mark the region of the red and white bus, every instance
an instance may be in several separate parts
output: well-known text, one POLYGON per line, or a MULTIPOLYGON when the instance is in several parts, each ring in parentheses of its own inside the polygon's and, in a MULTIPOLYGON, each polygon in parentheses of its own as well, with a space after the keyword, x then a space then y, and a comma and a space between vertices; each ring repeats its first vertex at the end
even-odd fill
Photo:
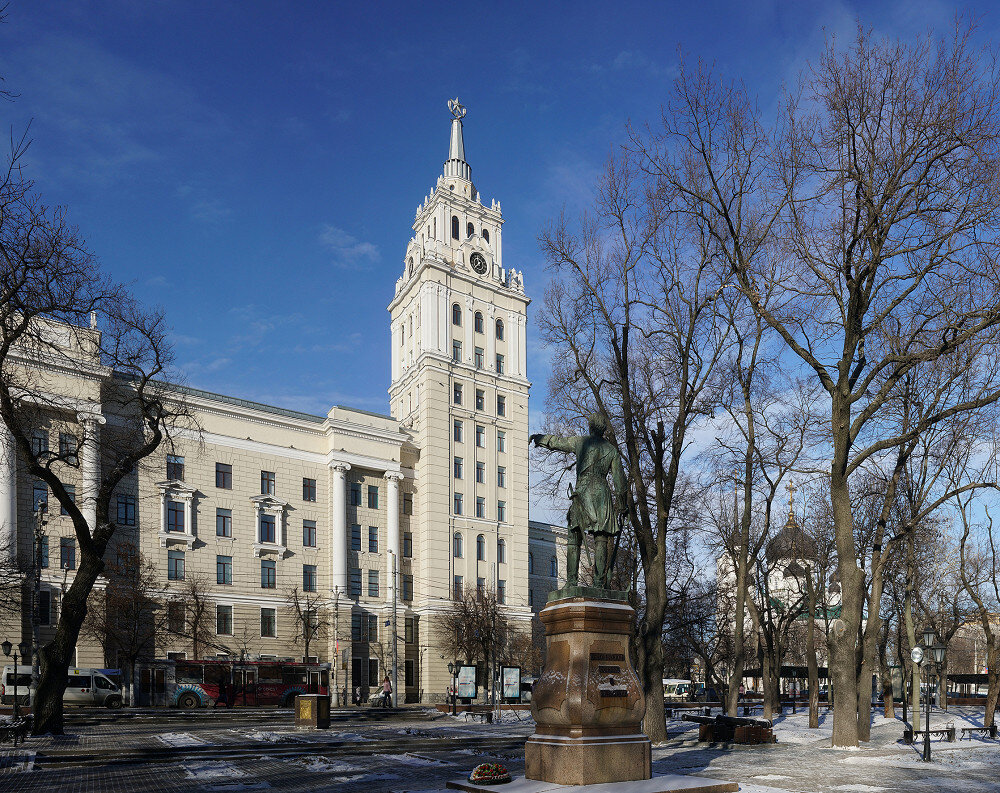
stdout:
POLYGON ((201 660, 156 660, 138 664, 139 690, 138 704, 174 706, 187 709, 210 706, 257 706, 274 705, 291 707, 298 694, 329 694, 330 663, 303 663, 277 660, 237 661, 230 659, 205 659, 201 660))

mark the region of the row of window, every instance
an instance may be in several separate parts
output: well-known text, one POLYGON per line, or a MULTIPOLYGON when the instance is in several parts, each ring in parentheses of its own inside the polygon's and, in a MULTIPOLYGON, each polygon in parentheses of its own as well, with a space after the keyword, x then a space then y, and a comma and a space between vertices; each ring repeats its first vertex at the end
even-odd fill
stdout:
MULTIPOLYGON (((361 597, 362 589, 362 568, 351 567, 348 572, 348 596, 355 598, 361 597)), ((367 572, 367 596, 373 598, 379 597, 380 591, 380 571, 370 568, 367 572)), ((401 600, 408 602, 413 600, 413 574, 402 574, 401 579, 401 587, 400 596, 401 600)))
MULTIPOLYGON (((166 478, 171 481, 184 481, 185 475, 185 457, 177 455, 166 455, 166 478)), ((215 488, 233 490, 233 465, 224 463, 216 462, 215 467, 215 488)), ((272 471, 260 470, 260 494, 274 496, 276 492, 276 474, 272 471)), ((312 478, 302 478, 302 500, 308 502, 317 502, 317 480, 312 478)))
MULTIPOLYGON (((460 240, 460 221, 457 215, 453 215, 451 222, 451 235, 453 239, 460 240)), ((471 222, 467 222, 466 229, 467 237, 472 237, 475 233, 475 225, 471 222)), ((488 228, 482 228, 482 237, 488 244, 490 240, 488 228)), ((436 217, 434 220, 435 234, 436 232, 436 217)), ((427 235, 431 236, 430 227, 427 235)))
MULTIPOLYGON (((464 421, 456 418, 453 422, 453 438, 456 443, 464 443, 464 421)), ((486 426, 477 424, 475 426, 475 445, 479 448, 485 448, 485 442, 486 426)), ((506 453, 506 432, 502 430, 497 430, 497 452, 506 453)))
MULTIPOLYGON (((76 570, 76 541, 75 537, 60 537, 60 555, 59 568, 65 570, 76 570)), ((40 546, 36 549, 40 562, 41 568, 49 568, 50 564, 50 558, 49 539, 48 535, 42 535, 40 539, 40 546)))
MULTIPOLYGON (((550 557, 549 576, 554 578, 558 578, 558 565, 556 557, 554 555, 550 557)), ((533 553, 529 551, 528 558, 528 571, 529 575, 534 574, 534 560, 533 553)))
MULTIPOLYGON (((456 558, 464 558, 464 539, 461 532, 455 532, 453 539, 453 556, 456 558)), ((477 561, 486 561, 486 542, 485 535, 479 534, 476 539, 476 557, 477 561)), ((501 564, 506 564, 506 544, 504 538, 498 538, 497 543, 497 562, 501 564)))
MULTIPOLYGON (((456 381, 453 385, 453 403, 457 406, 462 406, 464 399, 464 384, 456 381)), ((496 394, 496 415, 500 417, 506 417, 506 397, 502 394, 496 394)), ((485 391, 482 389, 475 389, 475 409, 478 411, 485 411, 485 391)))
MULTIPOLYGON (((485 365, 485 354, 484 349, 478 346, 474 348, 474 365, 476 369, 483 369, 485 365)), ((452 345, 452 360, 456 363, 462 363, 462 353, 463 346, 461 341, 457 340, 453 340, 452 345)), ((500 353, 495 353, 495 366, 497 374, 504 374, 504 369, 505 359, 504 355, 500 353)))
MULTIPOLYGON (((452 308, 452 321, 453 325, 461 327, 463 314, 461 306, 456 302, 452 308)), ((477 333, 484 333, 484 317, 481 311, 476 311, 474 315, 474 331, 477 333)), ((500 319, 495 320, 495 338, 498 340, 504 340, 504 322, 500 319)))
MULTIPOLYGON (((356 612, 352 614, 351 633, 351 641, 356 642, 366 643, 379 641, 378 623, 378 616, 367 612, 361 613, 356 612)), ((406 617, 404 621, 404 643, 409 644, 415 643, 416 619, 412 617, 406 617)))
MULTIPOLYGON (((78 461, 77 456, 79 442, 76 436, 70 433, 60 432, 58 438, 59 457, 71 465, 76 465, 78 461)), ((31 443, 32 454, 37 458, 44 459, 49 455, 49 433, 43 429, 37 429, 32 432, 31 443)))
MULTIPOLYGON (((453 461, 454 479, 464 479, 464 458, 456 456, 453 461)), ((485 462, 477 461, 475 465, 475 481, 480 484, 486 484, 485 462)), ((498 466, 496 479, 498 487, 506 488, 506 466, 498 466)))
MULTIPOLYGON (((475 518, 488 519, 487 513, 485 497, 477 496, 475 499, 475 518)), ((464 495, 461 493, 453 493, 453 515, 460 516, 464 514, 464 495)), ((502 523, 506 522, 506 502, 498 499, 496 509, 496 520, 502 523)))
MULTIPOLYGON (((464 596, 464 577, 460 575, 455 575, 453 583, 453 596, 455 600, 461 600, 464 596)), ((506 604, 506 584, 505 580, 499 579, 497 583, 496 597, 499 604, 506 604)), ((486 579, 480 576, 477 580, 477 594, 480 598, 486 594, 486 579)))
MULTIPOLYGON (((167 574, 168 580, 185 580, 186 555, 184 551, 171 549, 168 553, 168 569, 167 574)), ((217 555, 217 584, 224 585, 232 585, 233 557, 226 555, 217 555)), ((261 589, 276 589, 277 568, 274 560, 262 559, 260 564, 261 576, 261 589)), ((302 569, 302 590, 308 592, 317 592, 317 565, 303 564, 302 569)))

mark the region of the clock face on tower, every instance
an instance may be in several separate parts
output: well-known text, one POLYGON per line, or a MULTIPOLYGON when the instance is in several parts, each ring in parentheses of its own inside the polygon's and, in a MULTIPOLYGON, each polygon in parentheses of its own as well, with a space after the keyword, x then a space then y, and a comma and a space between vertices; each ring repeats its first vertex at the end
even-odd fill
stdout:
POLYGON ((487 269, 487 263, 483 255, 475 251, 470 258, 470 263, 475 272, 479 273, 481 275, 486 273, 487 269))

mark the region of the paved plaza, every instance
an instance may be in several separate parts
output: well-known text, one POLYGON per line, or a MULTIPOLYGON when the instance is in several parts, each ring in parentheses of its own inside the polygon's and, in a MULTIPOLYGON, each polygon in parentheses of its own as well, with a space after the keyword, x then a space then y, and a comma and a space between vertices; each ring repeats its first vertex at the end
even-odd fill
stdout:
MULTIPOLYGON (((65 736, 30 739, 15 750, 5 743, 0 750, 0 791, 125 791, 205 793, 259 790, 290 791, 442 791, 447 781, 465 775, 479 762, 501 762, 516 776, 523 773, 524 741, 534 727, 527 714, 505 713, 503 724, 481 724, 418 707, 393 711, 337 711, 330 730, 295 731, 290 710, 220 711, 71 712, 65 736)), ((695 724, 671 719, 669 741, 654 749, 654 772, 688 774, 738 782, 746 793, 853 791, 859 793, 889 791, 997 791, 1000 774, 1000 742, 980 739, 933 743, 933 763, 921 762, 918 749, 901 744, 902 722, 876 717, 870 744, 855 751, 829 749, 830 717, 824 717, 820 730, 808 730, 802 712, 776 721, 777 745, 733 746, 698 744, 695 724)), ((948 713, 934 713, 933 726, 954 723, 956 727, 981 725, 982 711, 955 707, 948 713)))

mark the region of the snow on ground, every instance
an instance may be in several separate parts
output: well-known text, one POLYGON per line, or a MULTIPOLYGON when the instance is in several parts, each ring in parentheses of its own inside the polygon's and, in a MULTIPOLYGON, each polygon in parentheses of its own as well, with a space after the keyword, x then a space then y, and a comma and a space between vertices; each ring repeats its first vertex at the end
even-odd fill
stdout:
POLYGON ((821 740, 829 741, 832 737, 832 731, 833 717, 831 713, 819 713, 819 728, 809 728, 808 723, 809 716, 807 711, 776 717, 772 722, 775 735, 779 743, 794 744, 806 744, 821 740))
POLYGON ((246 773, 223 761, 189 761, 181 764, 188 778, 203 781, 209 781, 219 779, 235 779, 247 777, 246 773))
POLYGON ((308 771, 340 774, 353 773, 363 770, 362 767, 345 762, 319 757, 311 757, 300 761, 302 766, 308 771))
POLYGON ((208 742, 189 733, 179 733, 170 732, 164 733, 157 736, 162 742, 169 746, 178 747, 185 747, 206 745, 208 742))
POLYGON ((740 783, 740 793, 789 793, 791 792, 783 789, 754 784, 740 783))
POLYGON ((435 766, 448 765, 447 761, 442 760, 438 760, 409 753, 403 754, 377 754, 376 756, 390 762, 403 765, 420 766, 435 766))

